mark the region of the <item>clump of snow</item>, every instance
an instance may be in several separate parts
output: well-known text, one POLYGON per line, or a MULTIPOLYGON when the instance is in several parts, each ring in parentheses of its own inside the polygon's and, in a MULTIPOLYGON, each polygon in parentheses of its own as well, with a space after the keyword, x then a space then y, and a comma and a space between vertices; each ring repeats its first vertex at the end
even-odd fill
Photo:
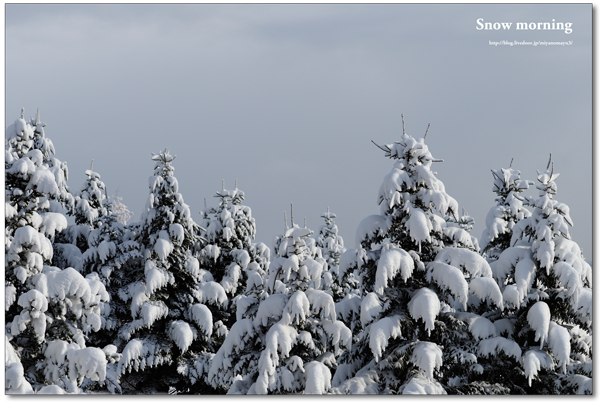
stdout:
POLYGON ((375 291, 380 294, 383 294, 384 290, 387 286, 388 282, 394 279, 399 271, 403 281, 406 282, 409 277, 411 276, 414 269, 414 262, 410 254, 400 249, 391 248, 383 252, 379 260, 377 267, 375 287, 375 291))
POLYGON ((429 335, 434 328, 435 318, 439 313, 441 308, 439 299, 436 293, 427 288, 422 288, 417 291, 408 304, 409 314, 417 321, 420 317, 425 323, 425 327, 429 335))
POLYGON ((374 356, 376 362, 378 362, 387 346, 390 338, 396 338, 401 336, 401 325, 399 316, 395 316, 391 317, 386 317, 372 324, 369 331, 369 346, 374 356))
POLYGON ((454 296, 463 306, 465 310, 468 297, 468 285, 462 272, 459 268, 440 262, 435 261, 428 264, 429 268, 428 274, 428 278, 431 282, 432 279, 440 286, 449 290, 454 296))
POLYGON ((486 356, 493 355, 497 355, 499 351, 503 351, 507 356, 513 356, 516 360, 520 360, 522 352, 520 347, 515 341, 509 340, 503 337, 495 337, 481 340, 479 344, 479 349, 482 355, 486 356))
POLYGON ((200 328, 204 333, 205 336, 209 338, 212 334, 213 328, 213 320, 212 313, 209 308, 202 304, 198 303, 191 306, 190 309, 190 314, 191 318, 200 328))
MULTIPOLYGON (((378 215, 371 215, 362 220, 359 224, 356 231, 355 237, 356 247, 357 249, 361 248, 361 244, 363 241, 368 240, 376 236, 380 236, 384 235, 388 231, 391 224, 388 220, 386 216, 378 215)), ((370 247, 365 245, 364 247, 370 247)))
POLYGON ((180 320, 175 320, 169 325, 168 334, 172 341, 176 342, 175 343, 183 353, 187 350, 193 341, 195 333, 187 322, 180 320))
POLYGON ((403 395, 443 395, 447 394, 440 383, 436 381, 426 377, 421 374, 416 374, 418 375, 413 376, 405 386, 402 392, 403 395))
POLYGON ((413 353, 410 360, 413 363, 425 372, 426 376, 431 380, 433 380, 433 373, 434 369, 439 369, 443 363, 442 358, 443 352, 437 344, 430 342, 424 342, 422 341, 417 343, 414 347, 413 353))
POLYGON ((351 348, 352 340, 352 333, 348 327, 344 323, 340 321, 336 321, 322 320, 322 324, 323 328, 330 338, 331 342, 334 346, 335 354, 338 354, 338 350, 340 343, 344 346, 349 350, 351 348))
POLYGON ((299 324, 307 319, 310 315, 310 303, 305 293, 301 291, 296 291, 289 299, 283 311, 282 319, 281 320, 282 324, 288 325, 294 323, 299 324))
POLYGON ((558 361, 563 373, 566 373, 568 365, 570 361, 571 346, 570 343, 570 336, 568 330, 552 321, 550 321, 548 336, 548 344, 555 357, 558 361))
POLYGON ((471 278, 484 277, 492 277, 492 271, 487 261, 480 255, 474 252, 464 248, 446 247, 436 255, 435 261, 444 262, 452 266, 465 269, 470 274, 471 278))
POLYGON ((540 340, 540 349, 543 347, 544 343, 547 338, 550 325, 551 314, 548 306, 545 302, 541 302, 541 301, 534 304, 529 310, 527 316, 527 320, 532 329, 536 332, 535 337, 535 341, 540 340))
POLYGON ((331 373, 328 367, 322 363, 317 361, 313 361, 304 365, 306 381, 305 388, 305 394, 326 394, 331 387, 331 373))
POLYGON ((205 304, 207 303, 215 304, 223 308, 227 307, 228 303, 229 303, 226 292, 222 286, 218 283, 213 281, 209 281, 196 288, 196 295, 200 302, 205 304))
POLYGON ((498 285, 494 279, 490 277, 478 277, 470 280, 469 285, 469 292, 475 294, 479 299, 483 300, 489 298, 500 310, 504 310, 503 296, 498 285))
POLYGON ((335 306, 333 299, 331 295, 323 291, 310 288, 305 291, 305 293, 313 310, 314 314, 320 313, 320 318, 323 319, 327 318, 327 317, 333 321, 335 321, 337 317, 336 315, 335 306))
POLYGON ((485 339, 497 336, 497 331, 495 325, 488 319, 484 317, 478 316, 469 322, 469 330, 473 335, 477 339, 485 339))
POLYGON ((382 309, 381 303, 378 297, 374 292, 370 292, 363 298, 361 303, 360 310, 360 317, 363 327, 365 327, 372 321, 377 318, 382 309))
POLYGON ((525 374, 528 380, 528 384, 531 388, 531 383, 532 379, 536 376, 541 368, 547 369, 551 370, 554 369, 554 364, 552 358, 545 352, 534 348, 526 352, 523 357, 523 362, 524 366, 525 374))
POLYGON ((272 294, 260 303, 258 310, 255 316, 254 323, 256 327, 261 324, 266 327, 269 319, 272 318, 278 320, 280 319, 283 313, 283 310, 286 305, 287 301, 287 297, 282 294, 272 294))

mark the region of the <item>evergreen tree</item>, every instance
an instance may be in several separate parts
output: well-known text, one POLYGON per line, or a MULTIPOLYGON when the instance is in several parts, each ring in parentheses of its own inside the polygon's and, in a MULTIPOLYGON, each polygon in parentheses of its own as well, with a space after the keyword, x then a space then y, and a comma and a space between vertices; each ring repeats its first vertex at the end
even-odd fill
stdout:
POLYGON ((497 260, 500 254, 505 250, 511 246, 510 242, 514 225, 522 219, 529 217, 531 213, 523 204, 521 193, 534 183, 529 181, 520 179, 520 171, 512 169, 512 160, 509 169, 501 168, 498 170, 491 170, 494 178, 493 190, 497 195, 496 199, 497 205, 491 208, 486 217, 486 225, 481 238, 483 254, 489 262, 497 260))
POLYGON ((62 211, 72 206, 73 199, 66 185, 67 167, 53 156, 54 148, 51 141, 45 135, 38 111, 36 118, 28 123, 24 120, 24 113, 6 130, 5 181, 5 232, 5 295, 6 299, 5 330, 11 359, 6 362, 7 373, 11 373, 11 385, 7 385, 7 392, 29 390, 28 385, 39 392, 61 391, 79 392, 81 386, 91 382, 105 383, 107 361, 115 357, 113 347, 98 348, 86 346, 86 335, 100 328, 108 295, 102 283, 93 275, 85 278, 72 268, 62 269, 50 266, 53 255, 52 242, 56 233, 67 227, 67 221, 62 211), (44 388, 47 384, 55 387, 44 388))
MULTIPOLYGON (((523 198, 525 204, 532 208, 531 215, 514 224, 511 240, 512 247, 505 249, 492 265, 494 274, 502 288, 506 308, 501 319, 507 331, 518 345, 522 365, 503 376, 529 394, 592 394, 592 278, 591 267, 585 261, 579 246, 571 239, 568 228, 573 225, 568 206, 553 199, 557 189, 555 181, 558 177, 550 157, 546 171, 537 175, 539 198, 523 198)), ((503 372, 501 364, 494 363, 489 372, 503 372)))
POLYGON ((235 316, 231 315, 236 311, 236 296, 245 292, 249 272, 255 267, 251 263, 259 265, 268 265, 269 256, 259 255, 263 252, 268 252, 268 248, 254 243, 256 231, 255 220, 252 216, 250 207, 241 204, 245 198, 244 192, 238 189, 236 180, 236 186, 234 190, 226 190, 223 183, 223 189, 214 196, 219 199, 219 206, 215 208, 209 208, 202 212, 203 216, 202 227, 206 229, 204 236, 207 242, 198 254, 201 267, 211 273, 215 281, 221 284, 226 292, 230 305, 220 318, 228 328, 235 322, 235 316))
POLYGON ((213 281, 210 275, 200 269, 198 261, 192 255, 191 251, 199 241, 200 227, 192 220, 189 208, 178 191, 178 184, 172 163, 175 158, 166 150, 151 157, 155 163, 154 176, 150 178, 150 196, 135 235, 142 254, 140 265, 134 268, 128 268, 121 281, 123 285, 118 292, 121 299, 129 304, 130 320, 120 328, 121 338, 127 342, 118 369, 122 388, 129 393, 178 392, 182 393, 199 392, 214 392, 202 384, 202 378, 190 374, 190 367, 206 366, 215 350, 214 341, 223 331, 218 324, 213 324, 210 306, 228 306, 226 292, 221 285, 213 281))
POLYGON ((471 311, 489 300, 502 308, 502 297, 487 262, 476 253, 477 248, 468 232, 457 226, 448 226, 443 217, 450 215, 458 222, 456 201, 445 192, 444 186, 431 170, 432 163, 439 161, 433 158, 423 138, 416 140, 404 132, 399 142, 379 147, 387 157, 397 160, 391 172, 386 176, 379 190, 380 215, 372 215, 363 220, 357 230, 358 247, 346 251, 341 259, 345 270, 354 271, 361 285, 360 324, 354 323, 353 331, 357 340, 344 364, 338 367, 333 383, 339 393, 431 394, 456 393, 480 393, 494 391, 493 387, 480 383, 477 376, 481 370, 477 362, 478 340, 487 337, 487 319, 471 311))
POLYGON ((275 239, 274 249, 277 255, 270 265, 266 286, 270 294, 262 292, 262 300, 252 317, 237 319, 222 347, 214 358, 210 373, 213 383, 233 383, 229 393, 266 394, 287 394, 294 393, 321 394, 330 391, 331 374, 337 365, 335 360, 351 343, 351 331, 340 321, 336 320, 335 306, 331 296, 320 289, 324 263, 311 258, 305 240, 312 232, 308 229, 294 225, 292 215, 292 227, 287 229, 283 235, 275 239))

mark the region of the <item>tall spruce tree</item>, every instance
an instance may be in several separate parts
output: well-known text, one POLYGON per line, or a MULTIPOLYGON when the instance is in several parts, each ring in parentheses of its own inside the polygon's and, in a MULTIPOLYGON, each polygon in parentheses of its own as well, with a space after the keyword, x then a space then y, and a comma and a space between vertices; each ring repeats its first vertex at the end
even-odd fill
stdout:
POLYGON ((94 276, 84 277, 72 268, 63 269, 51 266, 53 254, 52 243, 56 233, 67 227, 67 221, 62 212, 72 207, 73 199, 66 186, 67 166, 55 158, 53 144, 45 135, 38 111, 36 118, 28 123, 24 120, 24 113, 6 130, 5 177, 5 219, 6 230, 5 249, 5 294, 6 300, 5 329, 10 359, 6 361, 7 379, 7 393, 30 391, 27 386, 42 393, 66 391, 76 393, 81 391, 80 386, 93 382, 105 383, 107 361, 114 359, 114 347, 96 348, 86 346, 86 336, 100 328, 108 295, 102 283, 94 276))
POLYGON ((430 169, 433 163, 439 161, 433 158, 423 138, 418 140, 404 132, 399 142, 378 147, 390 158, 396 161, 392 170, 384 179, 377 196, 382 213, 367 217, 357 228, 357 247, 346 251, 341 260, 345 270, 354 271, 361 284, 360 324, 354 324, 357 340, 346 362, 338 367, 333 383, 339 393, 431 394, 492 392, 495 388, 477 380, 481 367, 477 362, 478 340, 487 337, 487 319, 472 312, 473 308, 488 300, 502 308, 502 297, 487 262, 476 253, 476 247, 467 231, 455 226, 448 226, 443 217, 451 214, 458 223, 458 204, 446 192, 443 184, 430 169))
POLYGON ((197 362, 208 363, 214 350, 212 345, 215 334, 211 311, 207 305, 227 305, 227 298, 224 290, 217 282, 208 281, 191 252, 199 239, 200 227, 192 220, 189 208, 178 191, 178 184, 172 164, 175 157, 166 150, 151 157, 155 163, 154 176, 150 177, 150 194, 136 234, 142 255, 140 267, 130 268, 119 292, 121 299, 129 303, 130 321, 121 327, 121 337, 127 342, 118 368, 122 389, 128 393, 147 394, 157 392, 214 392, 202 385, 201 378, 190 376, 190 367, 194 367, 197 362))
MULTIPOLYGON (((592 270, 584 258, 580 248, 570 237, 569 228, 573 223, 569 215, 569 206, 555 200, 554 196, 557 192, 556 180, 560 174, 555 172, 551 156, 546 171, 538 174, 536 187, 539 191, 539 198, 523 198, 525 204, 532 209, 531 215, 514 224, 511 240, 512 247, 505 249, 492 264, 494 274, 502 288, 506 309, 501 317, 506 329, 520 348, 520 366, 503 375, 509 382, 519 386, 528 394, 592 394, 592 270)), ((497 362, 489 370, 502 374, 502 368, 497 362)))

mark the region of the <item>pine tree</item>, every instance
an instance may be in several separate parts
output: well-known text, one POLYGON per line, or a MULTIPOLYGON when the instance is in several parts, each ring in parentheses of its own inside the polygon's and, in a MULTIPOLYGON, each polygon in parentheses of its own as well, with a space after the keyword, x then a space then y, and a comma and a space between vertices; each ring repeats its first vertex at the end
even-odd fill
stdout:
POLYGON ((230 305, 220 318, 228 328, 235 322, 236 316, 230 315, 236 311, 236 296, 244 292, 248 277, 248 271, 255 266, 251 263, 268 264, 269 256, 261 255, 261 252, 268 252, 268 248, 261 243, 257 245, 254 241, 256 230, 255 220, 252 216, 250 207, 241 205, 245 198, 244 192, 238 189, 236 180, 236 186, 234 190, 226 190, 223 183, 223 189, 214 196, 219 199, 219 206, 215 208, 209 208, 202 212, 203 220, 201 224, 206 230, 204 236, 207 242, 198 254, 201 267, 211 273, 215 281, 221 284, 226 292, 230 305))
POLYGON ((305 240, 313 232, 292 223, 292 227, 287 229, 282 236, 276 237, 274 248, 277 255, 270 265, 266 286, 268 293, 263 293, 258 309, 250 317, 237 319, 221 349, 214 358, 210 373, 213 383, 232 383, 230 393, 265 394, 287 394, 294 393, 321 394, 330 391, 331 375, 336 366, 335 358, 351 345, 351 331, 340 321, 336 320, 335 306, 331 295, 319 289, 324 263, 311 258, 305 240))
POLYGON ((489 262, 497 260, 501 252, 512 246, 510 242, 514 225, 522 219, 529 217, 531 213, 523 204, 521 193, 529 188, 529 185, 533 185, 533 182, 520 179, 520 171, 512 169, 512 160, 509 169, 501 168, 498 170, 491 170, 494 178, 493 190, 497 195, 496 201, 497 205, 491 208, 486 217, 486 228, 483 232, 481 239, 482 243, 482 252, 489 262))
POLYGON ((502 297, 487 262, 476 253, 477 248, 468 232, 457 226, 448 226, 443 217, 450 215, 458 222, 456 201, 445 192, 444 186, 431 170, 432 163, 440 161, 433 158, 423 138, 417 140, 404 132, 399 142, 379 147, 387 157, 396 160, 391 172, 385 177, 379 191, 380 215, 372 215, 362 221, 357 229, 358 247, 346 251, 341 259, 344 270, 355 272, 361 286, 360 323, 353 322, 353 332, 357 341, 353 345, 352 352, 338 368, 333 380, 336 391, 343 394, 356 393, 415 394, 480 393, 488 387, 476 384, 480 367, 477 363, 478 339, 488 336, 481 330, 481 322, 487 327, 487 319, 472 313, 473 308, 489 300, 502 308, 502 297))
POLYGON ((122 388, 129 393, 177 392, 181 393, 200 392, 214 392, 202 384, 202 378, 190 375, 190 371, 206 365, 215 351, 214 340, 222 331, 217 324, 213 324, 211 307, 228 306, 227 296, 222 286, 212 280, 210 274, 200 269, 197 259, 192 256, 192 250, 199 241, 200 227, 192 220, 189 208, 178 191, 178 184, 172 163, 175 158, 166 150, 151 157, 155 163, 154 176, 150 178, 150 194, 134 239, 139 243, 142 255, 140 265, 134 268, 129 268, 122 281, 123 285, 118 292, 122 300, 129 304, 130 320, 120 330, 121 336, 126 343, 118 369, 122 388))
MULTIPOLYGON (((520 348, 521 365, 505 376, 529 394, 592 394, 592 278, 591 267, 585 261, 580 248, 570 237, 569 228, 573 223, 569 215, 569 206, 554 200, 557 190, 555 181, 558 177, 551 156, 546 171, 537 175, 539 198, 523 198, 526 205, 532 208, 531 215, 514 224, 511 240, 511 247, 504 250, 492 265, 494 275, 502 287, 504 299, 507 308, 503 313, 502 321, 506 324, 506 328, 520 348)), ((502 367, 494 363, 489 372, 502 372, 502 367)))
POLYGON ((8 388, 7 393, 28 385, 40 392, 50 392, 44 385, 53 385, 52 389, 80 393, 80 387, 92 381, 104 384, 107 361, 115 356, 110 346, 104 349, 86 346, 86 336, 100 328, 102 312, 108 300, 108 295, 102 283, 92 276, 85 278, 72 268, 61 269, 50 265, 53 255, 52 242, 56 233, 67 227, 67 220, 61 211, 71 208, 73 201, 66 184, 67 167, 53 156, 55 148, 46 136, 37 112, 36 119, 26 123, 23 115, 7 128, 5 162, 6 227, 5 254, 6 337, 10 344, 11 360, 6 362, 7 374, 9 369, 16 384, 8 388), (20 379, 21 370, 26 382, 20 379))

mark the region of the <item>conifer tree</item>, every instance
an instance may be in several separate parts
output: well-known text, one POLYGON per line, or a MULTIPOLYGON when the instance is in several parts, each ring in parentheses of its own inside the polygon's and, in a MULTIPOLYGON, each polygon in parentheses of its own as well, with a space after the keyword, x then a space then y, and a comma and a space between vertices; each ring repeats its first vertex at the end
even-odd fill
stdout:
POLYGON ((399 142, 378 147, 396 161, 392 170, 384 179, 379 191, 380 215, 372 215, 363 220, 357 230, 357 249, 348 249, 341 259, 345 270, 354 271, 361 284, 360 324, 355 324, 353 331, 358 339, 345 363, 338 367, 333 383, 339 393, 431 394, 458 393, 480 393, 488 387, 474 384, 481 367, 477 363, 478 339, 488 337, 480 325, 487 326, 486 319, 469 311, 487 300, 502 308, 502 298, 486 261, 477 254, 471 236, 460 227, 448 226, 443 218, 450 214, 458 222, 456 201, 445 192, 444 186, 431 169, 432 163, 439 161, 433 158, 423 138, 418 140, 404 132, 399 142))
MULTIPOLYGON (((551 156, 546 171, 538 174, 537 180, 538 198, 523 198, 525 204, 532 209, 531 215, 514 224, 511 240, 512 247, 505 249, 492 265, 494 274, 502 288, 506 307, 501 320, 520 348, 520 366, 505 375, 509 382, 520 386, 523 391, 529 394, 592 394, 592 277, 591 268, 584 258, 580 248, 570 237, 569 227, 573 225, 568 206, 555 200, 557 189, 555 181, 558 177, 551 156)), ((495 363, 489 372, 502 372, 502 367, 495 363)))
POLYGON ((305 240, 313 232, 292 223, 292 227, 286 229, 283 235, 275 239, 274 248, 277 255, 270 265, 266 288, 271 294, 263 293, 263 299, 252 317, 237 319, 221 349, 214 358, 210 374, 214 383, 227 383, 227 379, 233 381, 230 393, 265 394, 289 394, 293 393, 322 394, 330 391, 331 374, 336 365, 335 358, 351 345, 351 331, 340 321, 336 320, 335 306, 331 296, 320 289, 324 263, 311 258, 305 240))
POLYGON ((91 381, 105 383, 107 361, 116 354, 112 347, 98 348, 86 346, 86 336, 100 328, 103 311, 108 300, 108 293, 95 276, 84 277, 72 268, 63 269, 51 266, 53 254, 52 243, 56 233, 67 227, 67 221, 62 212, 72 206, 73 201, 66 184, 67 166, 54 157, 54 148, 50 139, 46 138, 38 111, 36 118, 28 123, 24 120, 24 112, 6 132, 5 173, 6 177, 5 188, 6 201, 5 210, 6 225, 5 256, 6 337, 12 359, 6 361, 6 368, 11 377, 7 392, 20 391, 27 385, 40 392, 50 392, 42 386, 51 385, 55 391, 80 392, 81 385, 91 381))
POLYGON ((226 311, 222 311, 220 318, 228 328, 235 322, 236 317, 232 315, 236 310, 236 296, 245 292, 248 275, 248 271, 254 270, 256 265, 268 266, 269 257, 267 247, 261 243, 254 243, 256 231, 255 220, 252 216, 251 208, 242 204, 245 198, 244 192, 238 189, 236 180, 236 186, 234 190, 225 190, 223 181, 222 190, 216 193, 215 197, 219 198, 219 206, 215 208, 209 208, 202 212, 203 216, 202 226, 207 230, 203 235, 208 240, 198 255, 201 267, 211 273, 215 281, 221 284, 225 290, 230 304, 226 311), (266 257, 263 253, 267 253, 266 257))
POLYGON ((491 170, 494 178, 493 190, 497 195, 496 199, 497 205, 491 208, 486 217, 486 229, 484 229, 481 239, 482 254, 491 262, 498 259, 500 253, 511 246, 510 241, 514 225, 522 219, 529 217, 531 213, 523 204, 521 193, 529 188, 534 183, 529 181, 520 179, 520 171, 512 169, 512 160, 509 169, 501 168, 498 170, 491 170))
POLYGON ((225 290, 200 268, 197 260, 192 255, 192 249, 198 243, 200 228, 192 219, 189 208, 178 191, 178 184, 172 164, 175 157, 166 150, 151 157, 155 163, 154 176, 150 177, 150 194, 134 239, 139 243, 142 256, 138 268, 129 268, 119 292, 121 299, 129 304, 130 320, 120 328, 121 338, 126 342, 118 368, 122 389, 129 393, 177 392, 181 393, 200 392, 207 393, 200 377, 190 376, 190 367, 196 369, 209 362, 213 349, 213 341, 222 331, 217 324, 213 324, 210 306, 226 306, 228 302, 225 290))

